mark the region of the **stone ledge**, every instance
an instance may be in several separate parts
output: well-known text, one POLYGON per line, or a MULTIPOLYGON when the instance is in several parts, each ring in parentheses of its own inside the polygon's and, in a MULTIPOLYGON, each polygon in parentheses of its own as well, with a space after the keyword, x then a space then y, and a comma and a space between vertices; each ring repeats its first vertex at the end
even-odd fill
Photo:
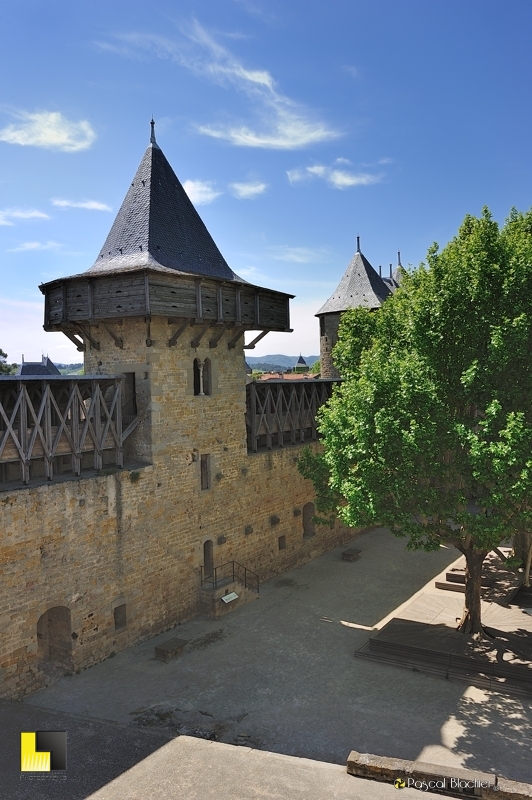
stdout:
POLYGON ((347 773, 356 777, 375 780, 392 784, 398 778, 403 779, 408 786, 409 779, 418 782, 443 782, 443 786, 427 786, 433 793, 457 797, 471 796, 471 789, 473 788, 474 796, 489 800, 530 800, 532 796, 532 785, 513 781, 493 775, 460 768, 432 764, 351 751, 347 761, 347 773), (453 787, 451 779, 470 784, 471 788, 466 791, 453 787))

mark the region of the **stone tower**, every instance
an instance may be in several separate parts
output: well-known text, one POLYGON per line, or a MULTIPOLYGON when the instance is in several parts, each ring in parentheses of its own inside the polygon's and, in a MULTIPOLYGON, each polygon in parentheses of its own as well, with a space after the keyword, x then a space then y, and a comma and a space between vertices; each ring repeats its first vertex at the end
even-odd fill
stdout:
POLYGON ((387 297, 399 286, 400 270, 400 252, 398 256, 398 265, 393 274, 390 267, 390 276, 386 279, 377 273, 360 249, 360 237, 357 236, 357 249, 334 293, 319 310, 316 315, 319 319, 320 327, 320 351, 321 377, 327 379, 336 379, 340 376, 333 362, 332 351, 338 339, 338 330, 342 313, 350 308, 363 307, 372 310, 379 308, 387 297))
MULTIPOLYGON (((244 332, 255 329, 259 332, 256 341, 270 331, 289 331, 289 295, 257 287, 239 278, 227 264, 156 141, 152 122, 151 140, 96 262, 85 273, 53 281, 40 287, 45 296, 45 330, 64 332, 84 353, 86 374, 125 374, 125 414, 137 414, 142 422, 129 440, 127 456, 168 468, 166 457, 178 446, 190 458, 208 451, 215 472, 226 471, 224 453, 245 444, 245 397, 244 332)), ((182 469, 190 475, 186 462, 182 469)))

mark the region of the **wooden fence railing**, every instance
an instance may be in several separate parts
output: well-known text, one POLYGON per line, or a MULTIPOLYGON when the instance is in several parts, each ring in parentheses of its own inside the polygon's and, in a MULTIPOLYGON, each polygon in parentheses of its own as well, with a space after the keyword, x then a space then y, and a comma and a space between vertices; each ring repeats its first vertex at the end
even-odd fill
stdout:
POLYGON ((115 450, 114 458, 116 465, 123 466, 123 443, 139 423, 138 416, 123 416, 121 377, 86 376, 75 378, 68 376, 51 376, 41 380, 35 377, 5 376, 0 379, 0 465, 19 461, 22 482, 29 483, 31 465, 36 461, 44 462, 44 476, 51 480, 54 476, 54 464, 57 456, 71 456, 71 472, 80 475, 83 455, 93 452, 94 469, 102 469, 104 451, 115 450))
POLYGON ((253 452, 317 439, 316 416, 318 410, 331 396, 336 381, 321 379, 296 382, 281 379, 250 383, 247 387, 246 420, 248 451, 253 452))

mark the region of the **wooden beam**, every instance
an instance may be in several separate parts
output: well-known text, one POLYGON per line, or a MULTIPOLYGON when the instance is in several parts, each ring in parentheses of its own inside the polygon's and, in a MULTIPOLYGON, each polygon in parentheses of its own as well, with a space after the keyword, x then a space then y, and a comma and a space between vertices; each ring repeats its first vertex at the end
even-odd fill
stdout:
POLYGON ((240 286, 235 286, 235 315, 237 324, 241 324, 241 290, 240 286))
POLYGON ((93 287, 93 283, 90 279, 87 281, 88 301, 88 312, 89 320, 92 320, 94 316, 94 306, 93 287))
POLYGON ((86 328, 79 323, 73 323, 75 327, 79 329, 84 337, 89 341, 92 348, 96 350, 100 350, 100 343, 94 339, 90 332, 90 329, 86 328))
POLYGON ((111 337, 118 348, 123 349, 123 339, 116 334, 108 324, 101 322, 100 323, 102 326, 108 333, 111 337))
POLYGON ((246 330, 247 329, 243 327, 239 329, 237 333, 233 338, 228 344, 228 349, 233 349, 235 348, 238 341, 244 334, 246 330))
POLYGON ((145 304, 145 310, 146 316, 151 316, 150 302, 149 281, 149 277, 147 271, 144 276, 144 282, 145 304))
POLYGON ((214 338, 209 341, 209 348, 216 348, 220 339, 225 331, 227 326, 226 326, 222 324, 218 332, 214 338))
POLYGON ((223 308, 222 285, 218 283, 216 288, 217 290, 217 320, 219 324, 224 321, 223 308))
POLYGON ((201 280, 197 279, 195 282, 196 294, 196 319, 200 321, 203 319, 202 307, 201 288, 201 280))
POLYGON ((62 332, 76 347, 79 352, 86 352, 86 347, 84 342, 76 337, 73 332, 63 330, 62 332))
POLYGON ((202 329, 191 342, 191 347, 196 348, 198 347, 201 341, 201 340, 208 329, 209 329, 210 325, 205 325, 202 329))
POLYGON ((260 324, 260 295, 259 291, 255 291, 255 297, 254 295, 255 305, 255 323, 258 327, 260 324))
POLYGON ((187 319, 171 337, 168 342, 168 347, 173 347, 181 335, 189 325, 189 321, 187 319))
POLYGON ((62 314, 61 321, 66 322, 68 318, 67 315, 67 289, 66 284, 64 281, 61 285, 62 297, 62 314))
POLYGON ((246 345, 245 344, 243 349, 254 349, 256 345, 261 339, 265 337, 265 336, 270 331, 266 330, 260 333, 252 342, 246 345))

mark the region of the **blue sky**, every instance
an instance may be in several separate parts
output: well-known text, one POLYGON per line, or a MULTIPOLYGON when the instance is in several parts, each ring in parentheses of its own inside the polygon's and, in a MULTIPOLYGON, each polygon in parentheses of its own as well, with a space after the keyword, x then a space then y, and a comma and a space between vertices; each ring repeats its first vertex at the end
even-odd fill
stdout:
POLYGON ((532 4, 527 0, 268 0, 142 0, 3 0, 0 15, 2 29, 0 109, 0 346, 13 361, 39 359, 43 351, 59 362, 78 361, 80 355, 64 336, 42 332, 43 305, 38 283, 87 270, 96 258, 149 140, 149 119, 154 114, 159 143, 232 269, 253 283, 292 293, 292 334, 269 334, 252 353, 319 353, 316 311, 333 292, 355 249, 356 235, 361 235, 362 250, 373 265, 395 263, 400 248, 403 264, 418 265, 433 241, 445 244, 455 233, 465 213, 479 214, 485 204, 502 224, 512 206, 525 210, 532 204, 532 47, 532 4))

